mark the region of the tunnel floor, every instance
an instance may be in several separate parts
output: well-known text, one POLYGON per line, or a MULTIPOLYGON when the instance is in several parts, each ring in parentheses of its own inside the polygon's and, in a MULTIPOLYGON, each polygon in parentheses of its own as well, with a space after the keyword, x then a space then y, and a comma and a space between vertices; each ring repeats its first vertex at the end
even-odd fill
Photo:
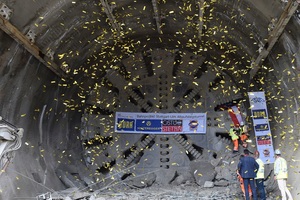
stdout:
MULTIPOLYGON (((239 188, 238 181, 230 186, 224 187, 217 187, 207 188, 199 186, 193 183, 186 183, 179 186, 171 186, 163 187, 156 185, 142 189, 138 188, 130 188, 123 184, 119 185, 115 187, 105 189, 97 194, 92 195, 88 193, 84 192, 76 192, 76 189, 73 188, 53 194, 52 199, 60 199, 59 196, 68 193, 72 193, 73 195, 72 199, 107 200, 217 200, 221 199, 226 200, 238 200, 243 199, 243 195, 239 188)), ((268 193, 267 200, 273 200, 277 198, 279 194, 273 193, 268 193)))
MULTIPOLYGON (((230 187, 224 187, 204 188, 192 183, 187 183, 180 186, 171 186, 163 187, 157 185, 142 189, 135 188, 129 188, 124 185, 102 191, 95 195, 90 196, 90 194, 86 193, 76 193, 77 199, 82 199, 86 198, 96 200, 184 200, 213 200, 222 199, 226 200, 241 199, 242 197, 242 193, 235 194, 231 191, 230 187)), ((52 199, 56 199, 54 193, 52 199)), ((67 192, 73 191, 70 188, 67 192)), ((231 186, 236 188, 236 185, 231 186)), ((65 192, 60 192, 61 194, 65 192)))

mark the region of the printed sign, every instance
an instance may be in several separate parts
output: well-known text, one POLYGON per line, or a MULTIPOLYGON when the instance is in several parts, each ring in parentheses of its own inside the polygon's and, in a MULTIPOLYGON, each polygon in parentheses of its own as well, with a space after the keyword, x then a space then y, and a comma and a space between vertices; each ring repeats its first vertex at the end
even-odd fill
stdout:
POLYGON ((136 133, 159 134, 206 134, 206 113, 164 113, 166 114, 158 113, 142 113, 120 112, 116 112, 115 121, 116 121, 115 128, 115 132, 122 133, 136 133))
POLYGON ((263 161, 265 163, 274 163, 275 159, 274 156, 274 152, 272 138, 268 117, 266 102, 264 92, 248 92, 249 100, 250 103, 253 122, 254 130, 256 138, 257 145, 257 149, 260 153, 260 157, 263 161))

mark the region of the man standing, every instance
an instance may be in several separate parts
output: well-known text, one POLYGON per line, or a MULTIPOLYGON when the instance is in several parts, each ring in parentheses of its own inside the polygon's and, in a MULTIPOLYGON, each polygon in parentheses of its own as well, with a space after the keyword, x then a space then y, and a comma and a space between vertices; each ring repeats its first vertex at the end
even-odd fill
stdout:
POLYGON ((286 181, 288 177, 288 174, 287 163, 285 159, 281 157, 281 153, 279 149, 276 149, 275 152, 275 157, 276 159, 274 165, 274 180, 277 180, 278 186, 280 190, 282 198, 282 200, 286 200, 286 193, 288 196, 289 200, 293 200, 293 198, 291 194, 286 185, 286 181))
POLYGON ((245 192, 246 200, 250 200, 248 187, 249 183, 252 191, 253 199, 253 200, 257 200, 257 195, 254 180, 255 176, 256 178, 256 173, 259 167, 258 163, 257 163, 253 157, 249 156, 249 151, 248 149, 244 149, 244 157, 241 158, 238 164, 238 171, 241 176, 242 176, 244 183, 244 188, 245 192))
POLYGON ((259 158, 260 154, 259 151, 256 151, 255 154, 256 162, 258 163, 259 167, 258 172, 257 170, 256 179, 255 177, 256 184, 258 191, 259 196, 261 200, 266 200, 266 197, 264 185, 264 162, 259 158))

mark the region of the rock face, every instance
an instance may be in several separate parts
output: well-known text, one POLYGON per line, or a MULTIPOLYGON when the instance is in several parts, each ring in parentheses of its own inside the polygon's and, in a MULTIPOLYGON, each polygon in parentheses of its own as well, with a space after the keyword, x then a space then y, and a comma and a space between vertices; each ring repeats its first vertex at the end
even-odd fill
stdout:
POLYGON ((156 183, 160 185, 164 185, 164 186, 169 184, 175 179, 176 175, 176 170, 170 169, 162 169, 157 172, 156 173, 157 177, 156 178, 156 183))
POLYGON ((135 188, 142 188, 149 187, 155 182, 156 178, 156 174, 155 173, 152 173, 148 174, 144 176, 138 177, 134 177, 130 178, 130 180, 125 182, 127 185, 132 187, 133 186, 135 188))
POLYGON ((197 160, 190 163, 191 172, 195 175, 194 176, 196 182, 199 186, 203 186, 206 181, 208 181, 212 182, 214 179, 216 175, 216 172, 214 166, 208 161, 197 160))
POLYGON ((207 180, 204 184, 204 188, 213 188, 214 186, 214 182, 208 181, 207 180))
POLYGON ((172 181, 172 184, 177 185, 181 185, 187 183, 195 182, 193 174, 189 171, 187 171, 181 174, 177 174, 179 175, 174 179, 176 180, 172 181))

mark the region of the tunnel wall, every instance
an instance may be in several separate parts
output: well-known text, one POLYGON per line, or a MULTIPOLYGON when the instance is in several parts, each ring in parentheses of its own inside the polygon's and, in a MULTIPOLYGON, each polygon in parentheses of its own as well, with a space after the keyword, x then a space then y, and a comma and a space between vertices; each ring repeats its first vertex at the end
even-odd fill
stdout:
POLYGON ((41 64, 22 47, 15 42, 5 34, 0 34, 1 47, 0 50, 0 114, 4 119, 17 127, 25 129, 22 141, 22 146, 16 153, 15 157, 0 177, 0 199, 10 199, 28 197, 32 198, 41 193, 65 188, 61 181, 55 174, 55 170, 59 165, 70 163, 73 158, 80 161, 81 145, 77 137, 80 123, 80 113, 73 111, 63 104, 65 100, 70 98, 68 89, 64 82, 51 71, 41 64))

